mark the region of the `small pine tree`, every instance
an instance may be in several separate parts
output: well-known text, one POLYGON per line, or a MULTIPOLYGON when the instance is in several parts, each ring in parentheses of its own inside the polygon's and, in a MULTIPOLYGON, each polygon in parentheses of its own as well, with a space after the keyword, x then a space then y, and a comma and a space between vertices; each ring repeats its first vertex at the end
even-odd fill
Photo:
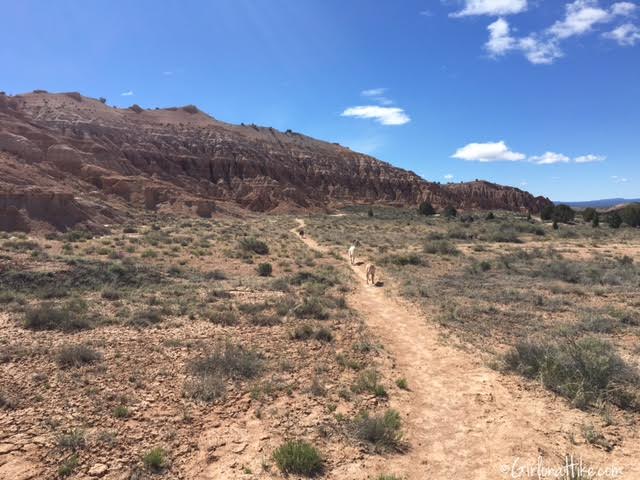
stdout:
POLYGON ((595 215, 592 219, 592 227, 594 228, 598 228, 600 223, 599 216, 596 211, 596 213, 595 215))
POLYGON ((373 217, 374 215, 374 213, 372 207, 369 207, 368 212, 368 217, 373 217))
POLYGON ((557 220, 554 219, 553 222, 552 227, 554 230, 558 230, 559 227, 558 224, 557 220))

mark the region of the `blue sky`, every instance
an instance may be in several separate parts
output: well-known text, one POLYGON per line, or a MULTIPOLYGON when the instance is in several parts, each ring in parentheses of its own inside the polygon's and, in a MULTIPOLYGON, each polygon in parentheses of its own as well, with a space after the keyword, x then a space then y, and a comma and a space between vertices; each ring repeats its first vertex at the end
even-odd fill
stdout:
POLYGON ((154 107, 195 104, 218 119, 233 123, 252 123, 297 131, 325 140, 337 142, 441 182, 483 179, 516 186, 559 200, 580 200, 609 197, 640 197, 640 1, 573 0, 354 0, 64 1, 3 1, 0 35, 0 89, 13 94, 44 88, 50 91, 79 91, 92 97, 106 96, 110 105, 154 107))

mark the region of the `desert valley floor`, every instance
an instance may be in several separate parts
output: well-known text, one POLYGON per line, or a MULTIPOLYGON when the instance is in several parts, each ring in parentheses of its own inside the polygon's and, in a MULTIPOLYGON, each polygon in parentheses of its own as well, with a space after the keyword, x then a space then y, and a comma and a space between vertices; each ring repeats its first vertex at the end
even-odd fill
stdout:
POLYGON ((43 234, 2 234, 0 241, 0 479, 251 479, 297 477, 304 473, 330 479, 479 479, 536 478, 542 465, 547 478, 640 478, 640 342, 640 230, 577 223, 553 229, 551 224, 505 212, 477 212, 457 218, 423 217, 411 209, 349 208, 338 214, 215 216, 210 220, 147 214, 97 236, 81 230, 43 234), (366 284, 364 268, 368 262, 377 266, 377 285, 366 284), (345 251, 357 239, 356 265, 350 265, 345 251))

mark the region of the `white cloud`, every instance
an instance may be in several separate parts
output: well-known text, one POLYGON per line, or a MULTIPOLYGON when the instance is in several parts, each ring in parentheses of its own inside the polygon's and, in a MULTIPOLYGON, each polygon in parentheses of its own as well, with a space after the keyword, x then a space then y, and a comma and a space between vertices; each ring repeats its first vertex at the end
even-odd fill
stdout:
POLYGON ((387 88, 372 88, 374 89, 369 89, 361 91, 361 95, 367 97, 376 97, 382 95, 386 92, 387 88))
POLYGON ((541 165, 546 165, 560 163, 569 163, 570 159, 568 156, 558 153, 547 151, 543 155, 537 156, 533 156, 529 158, 529 161, 541 165))
POLYGON ((134 94, 134 92, 130 90, 128 91, 126 91, 122 93, 121 92, 121 96, 133 96, 134 94))
MULTIPOLYGON (((601 8, 597 0, 576 0, 566 5, 564 18, 556 22, 547 29, 518 38, 512 35, 509 23, 503 18, 499 18, 488 26, 489 38, 484 47, 490 55, 494 57, 503 55, 515 51, 521 52, 532 64, 551 64, 557 59, 564 55, 559 45, 562 41, 571 37, 590 33, 598 25, 612 22, 619 17, 628 17, 634 14, 637 9, 637 5, 630 2, 618 2, 613 4, 610 9, 601 8)), ((633 46, 640 41, 640 29, 631 23, 626 23, 603 35, 623 46, 633 46)))
POLYGON ((465 7, 459 12, 451 14, 452 17, 459 17, 477 15, 485 15, 496 16, 514 14, 522 12, 527 9, 527 0, 465 0, 465 7))
POLYGON ((164 71, 161 73, 165 76, 172 76, 174 72, 172 71, 164 71))
POLYGON ((405 113, 403 109, 396 107, 384 107, 376 105, 369 105, 365 106, 358 106, 347 108, 342 112, 341 116, 369 119, 373 119, 383 125, 402 125, 410 122, 410 117, 405 113))
POLYGON ((632 46, 639 42, 640 42, 640 29, 634 25, 630 23, 626 23, 616 28, 611 31, 604 34, 604 37, 615 41, 622 46, 632 46))
POLYGON ((566 5, 566 11, 565 18, 561 21, 557 21, 549 28, 548 32, 553 36, 559 39, 562 39, 577 35, 581 35, 590 31, 595 24, 611 21, 611 13, 599 7, 597 0, 577 0, 566 5))
POLYGON ((511 151, 507 146, 503 140, 498 142, 476 143, 471 143, 457 150, 451 157, 467 161, 491 162, 498 161, 520 161, 525 159, 526 155, 516 152, 511 151))
POLYGON ((490 33, 490 37, 485 46, 490 53, 494 55, 502 55, 514 48, 515 39, 510 36, 510 28, 508 23, 504 18, 499 18, 487 27, 490 33))
POLYGON ((527 181, 521 181, 520 184, 520 186, 525 187, 529 184, 528 183, 527 181))
POLYGON ((606 158, 605 156, 590 154, 586 154, 588 155, 579 156, 575 158, 574 157, 574 162, 577 163, 588 163, 604 161, 606 158))
POLYGON ((635 13, 636 9, 637 9, 637 5, 631 2, 622 1, 624 2, 619 2, 612 5, 611 10, 612 15, 626 16, 630 16, 635 13))
POLYGON ((442 177, 448 181, 451 181, 454 177, 454 175, 452 174, 447 174, 442 177))
POLYGON ((371 98, 381 105, 392 105, 393 101, 386 97, 384 95, 388 88, 372 88, 374 89, 362 90, 361 95, 365 97, 371 98))

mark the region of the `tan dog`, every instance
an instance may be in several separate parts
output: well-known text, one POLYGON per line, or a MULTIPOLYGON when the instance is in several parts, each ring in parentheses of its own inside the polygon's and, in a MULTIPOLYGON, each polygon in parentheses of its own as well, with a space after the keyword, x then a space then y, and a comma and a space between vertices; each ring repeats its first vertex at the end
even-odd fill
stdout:
POLYGON ((369 283, 370 278, 371 280, 371 284, 375 286, 375 279, 376 267, 372 264, 367 264, 366 269, 366 280, 368 285, 369 283))

